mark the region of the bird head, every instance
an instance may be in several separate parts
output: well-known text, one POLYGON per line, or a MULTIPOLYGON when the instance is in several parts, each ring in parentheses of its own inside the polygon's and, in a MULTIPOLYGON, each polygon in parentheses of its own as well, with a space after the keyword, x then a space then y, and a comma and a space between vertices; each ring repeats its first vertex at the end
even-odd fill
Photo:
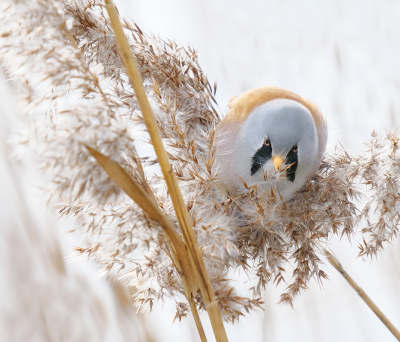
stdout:
POLYGON ((318 169, 325 149, 326 141, 326 123, 319 111, 314 105, 293 93, 281 88, 271 87, 255 88, 230 101, 229 111, 218 127, 218 142, 215 167, 223 187, 231 194, 239 193, 244 190, 243 181, 249 185, 258 184, 264 188, 269 189, 274 186, 284 199, 288 199, 299 189, 304 185, 307 179, 312 177, 318 169), (265 177, 274 173, 276 177, 265 177))

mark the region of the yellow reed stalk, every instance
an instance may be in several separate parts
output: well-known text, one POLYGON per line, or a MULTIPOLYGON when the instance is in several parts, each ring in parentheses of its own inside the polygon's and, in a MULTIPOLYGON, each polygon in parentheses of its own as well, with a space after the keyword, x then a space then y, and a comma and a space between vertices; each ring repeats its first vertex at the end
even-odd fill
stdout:
POLYGON ((325 250, 325 254, 329 261, 335 268, 346 280, 353 288, 363 300, 367 305, 390 331, 395 337, 400 342, 400 332, 396 328, 369 297, 362 288, 358 286, 354 280, 349 276, 340 263, 329 251, 325 250))
POLYGON ((142 80, 138 69, 122 27, 116 8, 112 0, 105 0, 106 7, 116 38, 120 51, 122 60, 127 71, 129 78, 137 97, 145 123, 166 182, 171 198, 186 244, 191 262, 193 263, 199 285, 217 342, 226 342, 228 341, 218 304, 215 298, 207 272, 191 224, 190 219, 172 168, 169 162, 159 131, 156 120, 145 92, 142 80))
MULTIPOLYGON (((148 214, 151 219, 159 223, 166 233, 166 238, 168 249, 171 253, 170 256, 181 278, 185 293, 187 298, 202 342, 207 342, 204 330, 201 323, 192 295, 197 289, 197 285, 188 256, 185 244, 183 242, 173 226, 165 215, 164 215, 152 196, 145 191, 140 184, 130 177, 122 167, 117 163, 91 147, 86 146, 87 149, 109 176, 142 210, 148 214)), ((145 183, 145 188, 149 186, 145 183)))

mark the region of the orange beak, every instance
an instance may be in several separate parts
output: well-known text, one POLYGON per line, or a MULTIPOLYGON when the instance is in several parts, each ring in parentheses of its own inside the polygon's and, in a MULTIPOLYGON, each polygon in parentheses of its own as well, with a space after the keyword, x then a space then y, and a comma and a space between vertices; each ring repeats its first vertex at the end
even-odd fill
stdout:
POLYGON ((280 156, 273 156, 272 159, 274 166, 276 171, 279 171, 284 161, 284 159, 280 156))

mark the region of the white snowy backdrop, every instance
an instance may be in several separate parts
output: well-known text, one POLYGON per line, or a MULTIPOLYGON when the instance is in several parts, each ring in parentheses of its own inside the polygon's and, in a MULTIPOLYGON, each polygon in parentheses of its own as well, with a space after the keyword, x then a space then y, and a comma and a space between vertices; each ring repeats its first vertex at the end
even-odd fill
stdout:
MULTIPOLYGON (((188 43, 198 50, 200 62, 210 81, 218 81, 217 100, 222 113, 231 97, 254 87, 265 85, 275 85, 287 88, 315 101, 327 118, 329 130, 328 154, 339 141, 352 154, 361 154, 373 128, 381 133, 400 125, 400 1, 284 0, 277 1, 143 0, 116 0, 121 14, 133 18, 146 32, 153 32, 184 45, 188 43)), ((5 84, 4 79, 0 78, 0 296, 0 341, 199 341, 191 318, 172 324, 174 313, 169 302, 159 303, 151 314, 136 315, 117 285, 111 286, 105 279, 99 279, 95 267, 84 260, 65 262, 62 258, 69 255, 76 238, 65 233, 74 225, 66 221, 57 222, 50 208, 37 196, 36 186, 44 181, 36 170, 35 158, 27 158, 22 165, 8 160, 7 135, 18 126, 18 108, 5 84)), ((235 326, 227 325, 229 341, 279 342, 390 341, 396 340, 333 268, 326 264, 325 269, 331 278, 320 287, 316 282, 296 301, 294 309, 276 304, 284 285, 269 286, 265 294, 265 311, 251 314, 235 326)), ((364 289, 396 326, 400 328, 400 242, 396 241, 375 261, 357 259, 358 244, 335 240, 330 247, 350 274, 364 289)), ((209 341, 213 340, 207 317, 203 315, 209 341)), ((244 284, 237 287, 247 288, 250 280, 243 275, 244 284)))

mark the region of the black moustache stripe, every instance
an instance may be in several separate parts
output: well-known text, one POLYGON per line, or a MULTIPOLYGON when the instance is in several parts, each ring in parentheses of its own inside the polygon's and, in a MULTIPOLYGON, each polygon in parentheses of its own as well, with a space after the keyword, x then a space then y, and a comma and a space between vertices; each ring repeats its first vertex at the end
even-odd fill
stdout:
POLYGON ((264 143, 263 146, 254 154, 252 158, 251 175, 254 175, 266 162, 272 158, 272 148, 270 143, 267 147, 264 143))
POLYGON ((287 165, 291 165, 286 169, 286 176, 289 181, 294 182, 297 168, 298 164, 298 153, 293 151, 297 149, 297 146, 294 146, 288 154, 285 160, 285 164, 287 165))

